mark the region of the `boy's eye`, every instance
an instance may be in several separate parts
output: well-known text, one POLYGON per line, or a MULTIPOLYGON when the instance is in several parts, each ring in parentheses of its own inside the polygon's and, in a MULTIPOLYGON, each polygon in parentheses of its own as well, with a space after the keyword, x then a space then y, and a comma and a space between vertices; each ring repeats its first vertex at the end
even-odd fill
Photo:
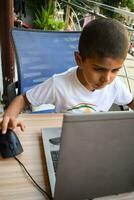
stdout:
POLYGON ((104 69, 98 68, 93 68, 95 71, 100 72, 104 71, 104 69))
MULTIPOLYGON (((94 68, 94 70, 98 72, 103 72, 107 70, 100 68, 99 68, 94 68)), ((112 72, 115 73, 119 71, 119 69, 113 69, 112 72)))
POLYGON ((113 69, 112 72, 115 73, 119 71, 119 69, 113 69))
MULTIPOLYGON (((94 67, 93 70, 97 72, 106 72, 107 70, 108 69, 102 68, 98 68, 94 67)), ((115 69, 117 68, 111 70, 112 73, 116 73, 121 69, 119 68, 115 69)))

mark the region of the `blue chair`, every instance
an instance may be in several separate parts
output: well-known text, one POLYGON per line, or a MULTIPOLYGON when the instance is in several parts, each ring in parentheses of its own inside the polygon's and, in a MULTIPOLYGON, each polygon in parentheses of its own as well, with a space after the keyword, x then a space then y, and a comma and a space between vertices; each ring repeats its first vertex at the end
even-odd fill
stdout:
POLYGON ((77 50, 80 33, 80 31, 76 32, 76 31, 67 32, 63 31, 46 31, 29 29, 25 29, 13 28, 11 33, 12 37, 13 44, 15 51, 17 68, 18 78, 18 83, 12 83, 8 88, 9 104, 15 96, 15 95, 22 94, 35 85, 40 83, 46 80, 54 74, 60 73, 65 71, 69 68, 75 66, 74 51, 77 50), (16 87, 18 87, 18 90, 16 94, 16 87))

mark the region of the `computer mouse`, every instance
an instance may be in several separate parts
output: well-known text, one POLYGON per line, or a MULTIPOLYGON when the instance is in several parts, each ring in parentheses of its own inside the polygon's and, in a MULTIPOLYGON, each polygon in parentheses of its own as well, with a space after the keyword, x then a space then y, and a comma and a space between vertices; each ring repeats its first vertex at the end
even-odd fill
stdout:
POLYGON ((21 144, 17 136, 13 130, 9 129, 7 129, 7 133, 6 134, 2 134, 0 129, 0 152, 2 157, 5 158, 13 157, 23 152, 23 149, 21 144))

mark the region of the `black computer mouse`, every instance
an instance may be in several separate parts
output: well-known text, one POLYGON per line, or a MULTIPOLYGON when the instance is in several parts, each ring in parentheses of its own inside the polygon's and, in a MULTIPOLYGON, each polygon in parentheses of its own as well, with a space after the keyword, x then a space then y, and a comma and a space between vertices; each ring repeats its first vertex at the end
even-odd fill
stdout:
POLYGON ((9 129, 8 129, 6 134, 2 134, 0 129, 0 152, 3 158, 6 158, 13 157, 23 152, 23 149, 21 144, 17 136, 13 130, 9 129))

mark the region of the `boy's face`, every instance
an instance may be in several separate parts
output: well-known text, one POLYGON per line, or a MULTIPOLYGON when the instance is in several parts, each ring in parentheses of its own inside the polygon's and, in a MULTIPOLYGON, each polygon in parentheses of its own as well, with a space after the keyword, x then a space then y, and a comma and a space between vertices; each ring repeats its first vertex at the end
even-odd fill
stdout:
POLYGON ((79 80, 88 90, 92 90, 104 88, 104 87, 112 82, 116 76, 118 72, 121 67, 124 60, 122 59, 104 58, 92 57, 94 58, 87 58, 83 61, 81 58, 80 54, 77 52, 75 52, 75 58, 76 62, 79 67, 78 68, 77 75, 79 80))

